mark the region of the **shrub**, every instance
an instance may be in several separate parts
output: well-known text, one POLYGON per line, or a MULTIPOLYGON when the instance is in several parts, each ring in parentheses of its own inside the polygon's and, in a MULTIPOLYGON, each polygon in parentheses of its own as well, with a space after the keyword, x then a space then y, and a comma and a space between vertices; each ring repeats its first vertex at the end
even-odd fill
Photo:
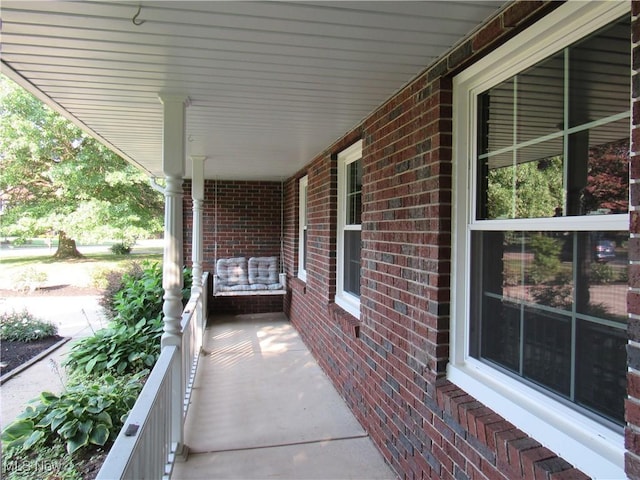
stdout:
MULTIPOLYGON (((72 346, 65 363, 71 374, 92 375, 96 372, 110 371, 119 374, 136 372, 154 365, 160 352, 160 339, 163 331, 162 312, 163 304, 162 271, 158 263, 147 262, 141 266, 133 263, 128 271, 121 275, 115 274, 110 278, 108 292, 103 295, 101 302, 112 322, 107 328, 100 330, 93 336, 82 339, 72 346)), ((185 286, 183 293, 183 300, 187 299, 190 293, 191 277, 190 270, 185 270, 185 286)))
POLYGON ((528 280, 535 284, 539 284, 553 277, 558 273, 561 263, 559 255, 562 247, 559 240, 542 234, 532 234, 529 240, 530 244, 530 248, 534 255, 533 263, 530 268, 528 274, 528 280))
POLYGON ((120 255, 128 255, 131 253, 132 247, 130 244, 123 242, 119 243, 117 243, 111 246, 110 249, 113 254, 120 255))
POLYGON ((56 335, 58 330, 56 325, 37 318, 31 315, 26 309, 19 313, 15 312, 0 314, 0 340, 7 341, 31 342, 56 335))
POLYGON ((595 263, 591 263, 590 278, 591 281, 596 284, 605 284, 610 283, 614 281, 616 277, 614 270, 611 266, 605 263, 597 263, 593 262, 595 263))
POLYGON ((40 271, 33 267, 29 267, 22 270, 17 276, 15 280, 14 289, 20 291, 33 291, 42 286, 47 280, 47 273, 40 271))
POLYGON ((114 319, 121 324, 134 325, 142 318, 152 319, 158 316, 162 311, 164 291, 162 285, 162 272, 160 264, 148 262, 143 264, 141 272, 125 273, 122 277, 122 286, 113 296, 113 308, 116 312, 114 319))
POLYGON ((143 275, 143 269, 139 262, 132 262, 127 265, 124 271, 118 270, 113 270, 103 273, 104 283, 105 283, 102 295, 99 300, 99 304, 104 308, 107 318, 114 319, 118 313, 115 302, 116 296, 124 287, 125 281, 129 282, 140 279, 143 275))
POLYGON ((25 452, 35 446, 60 441, 66 445, 66 449, 69 455, 90 444, 103 446, 108 440, 114 440, 122 426, 127 414, 133 406, 142 387, 143 380, 149 371, 143 371, 135 375, 116 378, 109 375, 100 376, 90 383, 85 381, 71 385, 60 396, 44 391, 38 399, 34 400, 16 420, 5 428, 2 434, 3 447, 7 449, 20 449, 25 452))

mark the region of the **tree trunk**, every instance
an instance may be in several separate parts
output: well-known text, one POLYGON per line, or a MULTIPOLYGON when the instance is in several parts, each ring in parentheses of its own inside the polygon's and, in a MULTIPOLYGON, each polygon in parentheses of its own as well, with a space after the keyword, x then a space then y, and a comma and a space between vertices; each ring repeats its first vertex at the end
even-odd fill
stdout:
POLYGON ((58 248, 55 254, 54 253, 54 258, 82 258, 83 256, 77 249, 75 240, 67 237, 65 231, 59 231, 59 239, 58 248))

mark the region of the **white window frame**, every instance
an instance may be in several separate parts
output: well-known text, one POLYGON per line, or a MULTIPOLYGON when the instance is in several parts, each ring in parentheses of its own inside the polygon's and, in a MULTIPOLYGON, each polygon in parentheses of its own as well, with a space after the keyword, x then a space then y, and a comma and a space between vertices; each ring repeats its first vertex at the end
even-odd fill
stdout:
POLYGON ((308 253, 305 242, 305 234, 307 234, 307 241, 308 239, 308 213, 307 209, 308 201, 308 176, 304 176, 299 181, 299 227, 298 270, 298 278, 306 283, 307 278, 307 274, 305 266, 305 258, 307 257, 308 253))
POLYGON ((361 231, 361 225, 346 225, 347 217, 347 169, 350 164, 361 159, 362 159, 363 141, 359 140, 338 154, 337 158, 338 170, 337 241, 336 292, 335 299, 335 303, 357 318, 360 318, 360 298, 347 291, 344 290, 344 276, 345 272, 344 265, 345 260, 344 253, 344 232, 348 230, 357 230, 361 231))
MULTIPOLYGON (((452 279, 452 313, 450 360, 447 373, 447 378, 532 437, 588 475, 597 478, 624 478, 624 439, 620 431, 615 431, 541 392, 469 355, 470 267, 471 263, 470 240, 474 225, 483 220, 475 221, 475 172, 477 117, 476 113, 478 95, 548 57, 602 27, 629 13, 629 2, 591 2, 569 1, 519 35, 455 77, 453 84, 454 120, 453 124, 454 152, 454 221, 452 279)), ((629 215, 604 215, 599 217, 598 230, 628 230, 629 215)), ((564 217, 560 223, 557 219, 536 219, 537 225, 543 228, 561 230, 571 224, 578 229, 584 220, 579 217, 564 217)), ((497 230, 532 229, 529 220, 492 221, 491 228, 497 230)))

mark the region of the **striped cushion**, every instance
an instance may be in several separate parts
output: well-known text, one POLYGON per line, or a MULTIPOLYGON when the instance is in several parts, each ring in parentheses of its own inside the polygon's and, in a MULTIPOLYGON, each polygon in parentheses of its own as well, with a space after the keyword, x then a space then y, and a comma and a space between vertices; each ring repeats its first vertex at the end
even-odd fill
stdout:
POLYGON ((218 285, 221 287, 245 286, 249 284, 247 276, 247 261, 245 257, 237 257, 235 258, 219 259, 216 264, 216 274, 218 278, 218 285))
POLYGON ((254 257, 250 258, 248 263, 249 281, 250 284, 278 284, 278 256, 273 256, 271 257, 254 257))

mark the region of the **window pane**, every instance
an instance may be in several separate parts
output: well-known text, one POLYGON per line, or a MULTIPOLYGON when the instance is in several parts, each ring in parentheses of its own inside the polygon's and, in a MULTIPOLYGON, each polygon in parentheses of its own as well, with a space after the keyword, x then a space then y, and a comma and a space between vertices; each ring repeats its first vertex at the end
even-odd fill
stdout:
POLYGON ((478 124, 482 126, 483 130, 482 134, 478 136, 479 141, 478 150, 479 154, 485 154, 513 146, 514 106, 514 79, 510 79, 484 93, 478 97, 479 106, 478 111, 480 116, 478 124))
POLYGON ((628 212, 628 170, 630 89, 628 79, 630 65, 629 18, 624 18, 607 28, 541 62, 478 96, 478 151, 477 206, 476 219, 542 218, 563 215, 590 215, 628 212))
POLYGON ((622 406, 604 400, 598 392, 603 388, 617 388, 618 399, 623 398, 626 379, 626 326, 627 250, 628 232, 518 232, 472 231, 470 355, 497 365, 514 375, 520 377, 618 423, 623 423, 622 406))
POLYGON ((577 331, 576 388, 576 402, 619 423, 624 419, 624 400, 626 396, 626 377, 620 373, 626 371, 626 349, 627 339, 626 330, 584 321, 579 321, 577 331))
POLYGON ((521 310, 519 305, 511 302, 501 300, 486 295, 483 299, 483 316, 485 320, 482 324, 482 344, 481 348, 482 358, 488 359, 509 370, 518 373, 520 368, 520 340, 521 310), (499 343, 496 338, 502 339, 499 343))
POLYGON ((522 218, 540 218, 557 216, 558 209, 562 212, 564 191, 563 186, 564 169, 562 153, 562 139, 558 138, 550 141, 544 142, 514 151, 513 161, 515 165, 505 166, 497 163, 504 158, 489 157, 486 202, 486 215, 479 211, 481 219, 522 218))
POLYGON ((308 234, 306 226, 303 232, 303 245, 302 252, 303 256, 302 260, 303 268, 305 271, 307 269, 308 247, 308 234))
POLYGON ((302 223, 304 227, 306 227, 308 223, 308 186, 305 185, 302 190, 303 200, 304 209, 302 213, 302 223))
POLYGON ((346 225, 357 225, 361 224, 361 216, 362 206, 361 202, 362 196, 361 192, 362 188, 362 164, 361 160, 359 160, 349 164, 347 167, 347 218, 346 225))
POLYGON ((571 376, 571 319, 566 315, 545 312, 535 308, 524 308, 524 339, 523 362, 523 376, 549 389, 565 396, 570 396, 571 376))
POLYGON ((569 161, 573 172, 583 172, 581 176, 577 174, 569 179, 568 206, 568 214, 575 215, 612 214, 627 213, 628 209, 629 183, 629 155, 628 118, 620 121, 606 124, 596 128, 575 133, 569 137, 569 143, 572 148, 569 153, 569 161))
POLYGON ((569 126, 572 127, 630 110, 629 91, 629 76, 631 52, 631 42, 629 41, 630 17, 628 16, 569 48, 570 69, 569 76, 570 105, 569 126))
POLYGON ((344 257, 344 291, 348 292, 358 297, 360 296, 360 278, 361 232, 350 230, 344 232, 344 242, 345 246, 344 257))
POLYGON ((526 300, 537 305, 551 309, 571 310, 573 302, 574 285, 572 247, 572 235, 555 232, 532 232, 526 234, 524 238, 525 243, 523 259, 523 266, 525 281, 526 300))
POLYGON ((554 56, 538 64, 517 76, 517 136, 514 143, 522 143, 561 131, 564 127, 564 52, 560 52, 554 56))
POLYGON ((575 254, 579 258, 577 274, 576 311, 580 314, 622 323, 627 323, 627 313, 626 296, 628 288, 628 257, 627 248, 628 234, 623 232, 585 233, 581 232, 578 235, 580 246, 575 254))

